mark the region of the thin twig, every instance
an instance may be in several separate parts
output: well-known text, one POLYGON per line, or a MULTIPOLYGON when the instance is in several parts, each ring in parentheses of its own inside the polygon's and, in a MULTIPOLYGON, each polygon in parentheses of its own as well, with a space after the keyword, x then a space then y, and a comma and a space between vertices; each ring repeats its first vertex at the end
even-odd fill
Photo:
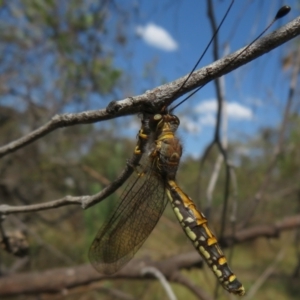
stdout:
MULTIPOLYGON (((217 105, 218 103, 216 123, 214 137, 212 144, 216 144, 222 156, 225 163, 225 176, 224 195, 222 215, 221 221, 220 236, 221 240, 224 236, 226 221, 226 216, 229 196, 230 180, 230 167, 227 156, 227 140, 224 145, 221 135, 222 122, 222 118, 224 113, 225 94, 224 85, 223 86, 219 77, 214 82, 216 92, 217 96, 217 105)), ((217 27, 214 12, 213 6, 211 1, 207 0, 208 13, 208 18, 210 22, 213 31, 214 33, 217 27)), ((213 43, 213 57, 216 61, 219 57, 219 51, 218 53, 219 46, 218 37, 216 36, 213 43)))
POLYGON ((150 274, 152 275, 159 280, 160 283, 166 292, 167 295, 170 300, 177 300, 177 298, 170 285, 163 274, 157 268, 153 267, 146 267, 141 270, 141 274, 143 275, 150 274))

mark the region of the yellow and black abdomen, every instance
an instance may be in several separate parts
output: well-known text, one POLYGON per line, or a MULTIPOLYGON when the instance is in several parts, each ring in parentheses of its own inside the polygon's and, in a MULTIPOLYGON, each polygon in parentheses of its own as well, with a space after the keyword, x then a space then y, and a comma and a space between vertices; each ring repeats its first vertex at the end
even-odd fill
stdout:
POLYGON ((218 243, 216 238, 207 225, 207 220, 202 213, 197 210, 193 202, 178 186, 174 180, 168 180, 168 187, 167 191, 169 199, 171 202, 174 212, 178 219, 186 234, 192 242, 194 246, 207 263, 225 289, 230 292, 241 296, 245 294, 245 290, 242 284, 237 279, 229 267, 226 259, 218 243))

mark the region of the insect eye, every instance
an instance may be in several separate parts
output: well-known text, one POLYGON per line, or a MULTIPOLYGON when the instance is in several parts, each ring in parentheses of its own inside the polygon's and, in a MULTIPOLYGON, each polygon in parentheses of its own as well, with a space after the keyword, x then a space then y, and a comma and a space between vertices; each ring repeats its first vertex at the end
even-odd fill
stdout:
POLYGON ((153 116, 153 120, 156 121, 158 121, 162 119, 162 115, 161 114, 157 114, 153 116))
POLYGON ((148 122, 149 128, 153 131, 157 130, 158 125, 161 121, 163 117, 162 116, 161 114, 156 114, 149 117, 148 122))
POLYGON ((180 125, 180 121, 178 117, 174 115, 173 118, 174 116, 174 123, 178 125, 179 126, 180 125))

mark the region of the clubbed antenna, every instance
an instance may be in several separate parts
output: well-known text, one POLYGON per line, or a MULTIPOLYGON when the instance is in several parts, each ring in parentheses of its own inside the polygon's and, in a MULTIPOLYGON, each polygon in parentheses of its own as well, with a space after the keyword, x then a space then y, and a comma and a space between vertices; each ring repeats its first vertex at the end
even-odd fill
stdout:
MULTIPOLYGON (((291 7, 286 5, 280 8, 272 21, 250 44, 232 60, 228 65, 224 66, 223 71, 227 68, 252 45, 263 35, 264 35, 267 30, 279 19, 283 17, 289 13, 291 9, 291 7)), ((200 57, 196 64, 192 70, 189 74, 187 78, 180 87, 177 92, 178 93, 186 83, 196 68, 206 52, 209 46, 213 40, 220 28, 224 20, 224 17, 223 19, 214 35, 213 36, 208 46, 200 57)), ((176 108, 186 101, 201 89, 202 89, 204 85, 202 85, 199 87, 191 93, 185 98, 177 104, 172 108, 170 109, 171 113, 176 108)), ((227 11, 225 16, 228 14, 230 7, 227 11)), ((233 4, 232 2, 231 5, 233 4)))

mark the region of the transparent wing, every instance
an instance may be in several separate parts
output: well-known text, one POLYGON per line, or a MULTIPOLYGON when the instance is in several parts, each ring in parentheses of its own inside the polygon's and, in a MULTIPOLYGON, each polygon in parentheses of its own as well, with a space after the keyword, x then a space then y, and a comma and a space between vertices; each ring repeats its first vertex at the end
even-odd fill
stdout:
POLYGON ((127 186, 122 195, 120 204, 113 213, 109 220, 102 227, 99 231, 92 244, 89 251, 89 258, 93 266, 101 273, 108 274, 112 274, 116 272, 130 260, 141 246, 149 235, 157 223, 166 206, 165 188, 163 179, 156 172, 150 171, 142 176, 136 175, 127 186))

